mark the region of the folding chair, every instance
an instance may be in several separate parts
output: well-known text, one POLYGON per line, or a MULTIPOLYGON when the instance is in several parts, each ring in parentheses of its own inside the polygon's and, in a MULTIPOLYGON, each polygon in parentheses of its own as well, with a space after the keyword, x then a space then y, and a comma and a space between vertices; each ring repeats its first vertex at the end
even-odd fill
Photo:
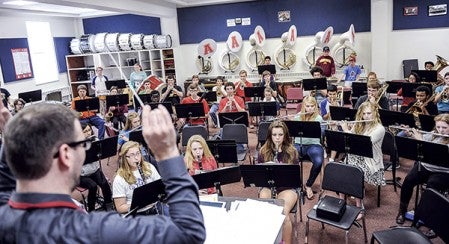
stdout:
POLYGON ((238 145, 243 143, 244 149, 243 151, 238 151, 239 147, 237 145, 237 157, 239 162, 241 162, 245 160, 247 155, 249 151, 248 138, 248 133, 247 128, 245 125, 241 124, 227 124, 223 126, 222 140, 235 140, 238 145))
POLYGON ((442 194, 433 189, 426 189, 423 194, 420 203, 416 209, 412 226, 408 227, 397 227, 390 229, 375 232, 372 234, 371 243, 375 243, 375 241, 385 244, 392 243, 396 244, 399 243, 417 244, 426 243, 433 243, 421 232, 416 228, 418 221, 422 221, 424 225, 432 229, 445 243, 449 243, 449 222, 447 221, 449 218, 449 199, 442 194))
MULTIPOLYGON (((322 189, 340 193, 358 198, 363 201, 364 195, 364 174, 362 170, 354 166, 340 163, 328 163, 324 171, 324 176, 322 184, 322 189)), ((324 223, 345 230, 345 243, 348 243, 348 237, 349 231, 353 224, 360 226, 360 225, 356 220, 358 215, 362 210, 362 208, 351 205, 346 205, 346 209, 340 221, 335 221, 324 218, 318 217, 315 209, 311 209, 307 215, 305 239, 306 244, 308 240, 309 228, 309 221, 312 220, 318 221, 322 223, 322 227, 324 230, 324 223)), ((365 242, 367 242, 367 234, 366 229, 365 216, 363 215, 362 219, 365 242)))
POLYGON ((287 89, 286 108, 286 112, 288 115, 288 109, 297 109, 298 105, 301 104, 301 103, 303 99, 303 92, 302 88, 292 87, 287 89))

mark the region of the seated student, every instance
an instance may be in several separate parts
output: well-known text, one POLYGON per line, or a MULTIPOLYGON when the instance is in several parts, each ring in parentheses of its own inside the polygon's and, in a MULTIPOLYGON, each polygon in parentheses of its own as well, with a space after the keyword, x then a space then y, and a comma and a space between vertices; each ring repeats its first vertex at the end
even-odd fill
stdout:
POLYGON ((406 113, 418 114, 431 115, 436 115, 438 114, 438 110, 436 105, 434 104, 433 99, 430 102, 431 96, 431 90, 426 86, 420 86, 416 88, 416 93, 415 95, 416 99, 406 107, 406 113))
MULTIPOLYGON (((364 157, 351 154, 347 155, 348 164, 359 167, 364 173, 364 179, 367 183, 378 186, 381 185, 385 185, 382 146, 383 139, 385 134, 385 129, 381 123, 377 105, 368 101, 361 104, 358 109, 356 115, 356 122, 351 129, 348 123, 342 121, 341 126, 344 132, 348 132, 356 134, 368 136, 371 138, 373 150, 373 158, 364 157)), ((356 206, 364 208, 361 199, 356 199, 356 206)), ((364 210, 358 217, 357 219, 361 219, 365 213, 364 210)))
MULTIPOLYGON (((315 91, 310 91, 310 96, 316 97, 314 98, 317 99, 318 104, 322 104, 320 103, 326 98, 327 90, 325 89, 323 90, 319 90, 317 94, 315 94, 315 91)), ((323 71, 320 67, 316 66, 314 66, 310 71, 310 73, 314 79, 323 78, 325 78, 323 71)))
POLYGON ((206 125, 206 122, 209 115, 209 106, 206 100, 198 96, 199 88, 197 84, 190 84, 188 88, 188 89, 190 96, 182 99, 181 104, 185 104, 202 103, 203 105, 204 110, 205 114, 204 117, 193 118, 189 118, 186 120, 186 124, 191 125, 206 125))
POLYGON ((327 99, 324 99, 320 104, 320 109, 321 115, 324 120, 329 120, 330 118, 330 111, 329 106, 341 106, 340 101, 338 101, 337 96, 337 86, 333 85, 328 85, 327 90, 327 99))
MULTIPOLYGON (((400 111, 403 112, 407 111, 406 110, 410 103, 411 104, 414 99, 413 97, 407 97, 403 96, 402 88, 400 88, 397 93, 398 96, 402 96, 402 102, 400 111)), ((407 80, 410 83, 420 83, 420 77, 415 72, 411 72, 407 80)))
MULTIPOLYGON (((186 148, 184 159, 187 169, 190 175, 193 175, 217 169, 217 163, 208 146, 205 140, 202 136, 198 135, 194 135, 189 138, 186 148)), ((216 190, 214 187, 207 189, 207 194, 211 194, 216 192, 216 190)))
MULTIPOLYGON (((104 138, 105 130, 105 121, 100 117, 96 115, 95 111, 83 111, 85 112, 80 112, 80 117, 79 119, 81 123, 88 123, 95 126, 98 130, 98 137, 100 140, 104 138)), ((78 95, 78 96, 73 99, 71 104, 71 108, 75 110, 75 101, 87 99, 91 99, 90 98, 87 94, 87 87, 84 85, 80 85, 77 87, 78 95)))
POLYGON ((150 94, 152 92, 151 85, 151 81, 149 80, 145 80, 143 84, 143 89, 140 90, 138 94, 140 95, 141 94, 150 94))
POLYGON ((218 120, 217 113, 219 108, 219 104, 222 98, 226 97, 227 95, 227 93, 224 86, 224 77, 220 76, 218 76, 216 80, 216 87, 215 85, 212 89, 213 92, 216 92, 217 97, 217 101, 213 103, 210 109, 209 114, 213 122, 215 127, 219 126, 218 125, 218 120))
MULTIPOLYGON (((262 163, 269 162, 289 164, 299 164, 298 157, 298 152, 292 144, 292 140, 287 127, 285 123, 281 121, 273 121, 268 128, 267 140, 261 148, 257 159, 259 164, 262 163)), ((283 243, 292 243, 292 223, 289 214, 297 201, 298 195, 295 189, 287 188, 276 188, 277 195, 276 198, 284 200, 284 206, 283 213, 286 217, 283 224, 282 235, 283 243)), ((262 188, 259 193, 259 198, 271 198, 271 190, 268 188, 262 188)))
POLYGON ((245 111, 245 105, 244 100, 240 97, 235 95, 235 87, 234 83, 228 81, 225 85, 225 89, 227 93, 227 97, 226 97, 222 99, 221 100, 219 104, 219 113, 228 112, 241 112, 245 111))
MULTIPOLYGON (((107 110, 108 110, 108 112, 105 116, 106 123, 107 122, 112 122, 115 129, 119 129, 119 123, 123 123, 123 125, 126 121, 126 115, 125 115, 128 111, 128 107, 127 103, 122 105, 118 107, 114 106, 109 106, 107 110)), ((110 89, 109 95, 116 95, 120 94, 118 91, 118 87, 113 85, 110 89)))
MULTIPOLYGON (((276 102, 276 108, 278 115, 280 110, 280 105, 275 99, 272 94, 273 94, 272 90, 270 87, 266 87, 264 90, 264 97, 262 101, 263 102, 276 102)), ((274 117, 272 116, 262 116, 264 117, 260 119, 264 121, 269 121, 274 119, 274 117)))
POLYGON ((247 71, 245 70, 241 70, 239 73, 239 75, 240 79, 234 83, 234 94, 237 96, 241 97, 246 102, 253 100, 250 98, 252 97, 245 97, 244 90, 245 87, 253 87, 253 84, 247 80, 247 71))
POLYGON ((389 102, 387 98, 379 92, 381 87, 381 86, 378 80, 372 80, 367 82, 367 95, 360 96, 357 101, 354 107, 356 109, 358 109, 363 102, 368 101, 375 103, 379 105, 381 109, 388 110, 389 110, 389 102), (381 96, 380 98, 378 97, 381 96))
POLYGON ((151 103, 159 103, 160 101, 160 95, 159 91, 155 90, 154 90, 150 92, 151 103))
POLYGON ((436 95, 435 96, 434 101, 437 105, 439 115, 440 114, 445 113, 449 113, 449 72, 446 72, 444 76, 444 83, 436 88, 435 91, 436 95))
POLYGON ((127 141, 121 148, 119 155, 119 168, 113 182, 113 195, 112 195, 117 212, 122 213, 127 213, 130 209, 134 189, 136 188, 152 182, 161 178, 158 172, 154 166, 148 162, 144 161, 141 151, 139 142, 127 141))
POLYGON ((141 127, 141 120, 139 114, 135 112, 130 112, 127 117, 126 120, 125 126, 122 131, 119 132, 118 138, 118 142, 119 146, 122 146, 125 142, 129 141, 129 136, 130 132, 136 130, 140 127, 141 127))
POLYGON ((369 81, 373 81, 378 80, 377 75, 375 72, 372 71, 368 73, 367 78, 367 82, 369 81))
MULTIPOLYGON (((307 199, 312 200, 314 197, 314 193, 312 187, 315 181, 321 170, 322 165, 324 160, 324 150, 321 144, 320 138, 295 137, 295 146, 300 155, 308 155, 311 160, 313 165, 310 172, 309 177, 307 181, 305 186, 306 194, 307 199)), ((303 104, 301 110, 301 114, 295 118, 295 120, 304 121, 312 121, 323 122, 323 120, 319 113, 318 105, 314 97, 307 96, 303 101, 303 104)))
POLYGON ((273 98, 277 98, 278 94, 278 87, 275 81, 270 72, 270 71, 265 70, 262 74, 262 79, 260 85, 260 86, 272 88, 272 96, 273 98))
POLYGON ((26 103, 22 98, 17 98, 19 99, 14 100, 13 105, 13 110, 11 111, 11 115, 13 115, 13 116, 19 112, 19 111, 23 109, 26 103))
MULTIPOLYGON (((191 82, 193 82, 190 84, 196 84, 198 86, 199 92, 206 92, 207 90, 201 82, 198 75, 193 75, 192 78, 191 82)), ((190 96, 191 95, 189 91, 186 91, 186 96, 190 96)))
MULTIPOLYGON (((104 200, 102 208, 108 211, 113 210, 112 203, 112 193, 108 181, 105 176, 101 169, 100 162, 96 161, 88 164, 84 164, 81 170, 81 173, 79 185, 80 186, 89 190, 87 202, 88 202, 87 210, 90 212, 95 210, 95 206, 97 201, 97 187, 100 186, 104 200)), ((93 131, 91 125, 87 124, 81 124, 81 128, 86 139, 90 138, 95 141, 95 136, 93 135, 93 131)))
MULTIPOLYGON (((396 218, 397 224, 403 224, 405 220, 405 215, 411 198, 416 185, 426 183, 428 188, 432 188, 441 191, 449 189, 449 169, 446 167, 442 167, 422 162, 421 163, 415 162, 414 166, 408 173, 404 180, 401 188, 399 212, 396 218)), ((441 114, 434 117, 435 125, 435 129, 430 133, 423 134, 416 129, 412 129, 409 133, 410 136, 418 140, 422 140, 447 145, 449 144, 449 114, 441 114), (443 135, 443 136, 436 135, 438 134, 443 135)))
POLYGON ((176 85, 176 81, 172 75, 168 75, 166 80, 167 86, 162 89, 161 94, 161 101, 164 102, 171 102, 173 106, 174 105, 179 104, 183 95, 182 89, 180 86, 176 85))

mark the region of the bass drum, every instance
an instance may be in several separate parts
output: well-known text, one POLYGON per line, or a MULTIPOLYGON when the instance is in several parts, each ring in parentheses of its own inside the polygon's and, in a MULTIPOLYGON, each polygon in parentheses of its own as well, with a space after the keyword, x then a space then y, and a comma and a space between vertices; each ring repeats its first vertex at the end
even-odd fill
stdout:
POLYGON ((94 45, 96 52, 104 52, 108 51, 106 44, 106 35, 109 33, 99 33, 95 35, 94 44, 94 45))
POLYGON ((144 84, 148 79, 150 82, 150 86, 151 90, 155 90, 159 91, 160 94, 163 88, 164 88, 166 84, 158 77, 154 75, 149 75, 142 84, 144 84))
POLYGON ((155 48, 154 43, 154 39, 155 35, 145 35, 143 38, 143 45, 145 49, 153 49, 155 48))
POLYGON ((172 39, 170 35, 155 35, 154 38, 154 44, 155 48, 160 49, 167 48, 171 48, 172 44, 172 39))
POLYGON ((131 49, 131 44, 130 40, 131 34, 129 33, 123 33, 119 35, 118 41, 120 49, 120 50, 125 51, 130 51, 131 49))
POLYGON ((119 33, 108 33, 105 38, 105 41, 107 49, 111 52, 117 52, 120 50, 119 47, 118 41, 119 33))
POLYGON ((94 47, 93 47, 95 35, 92 35, 88 34, 86 35, 82 35, 80 38, 80 49, 82 53, 89 53, 94 52, 94 47))
POLYGON ((130 38, 131 46, 133 50, 142 50, 143 48, 143 39, 144 35, 142 34, 132 34, 130 38))
POLYGON ((79 38, 75 38, 71 40, 70 45, 71 52, 74 54, 82 54, 82 52, 80 48, 80 40, 79 38))

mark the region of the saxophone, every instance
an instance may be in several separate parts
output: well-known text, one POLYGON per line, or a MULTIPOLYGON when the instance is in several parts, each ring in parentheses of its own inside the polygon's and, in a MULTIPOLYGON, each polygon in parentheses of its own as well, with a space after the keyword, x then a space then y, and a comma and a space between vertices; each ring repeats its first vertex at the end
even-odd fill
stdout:
POLYGON ((217 88, 216 92, 217 98, 224 96, 223 95, 222 90, 222 86, 220 85, 221 86, 217 86, 217 88))

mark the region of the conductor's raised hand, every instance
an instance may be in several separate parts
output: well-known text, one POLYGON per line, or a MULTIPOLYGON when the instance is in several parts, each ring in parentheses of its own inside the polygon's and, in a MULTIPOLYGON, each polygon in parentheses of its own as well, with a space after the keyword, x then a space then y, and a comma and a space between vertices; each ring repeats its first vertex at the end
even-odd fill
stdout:
POLYGON ((164 106, 159 105, 157 109, 151 110, 150 106, 147 105, 143 107, 142 120, 143 136, 147 144, 153 153, 157 161, 160 161, 179 156, 179 152, 176 143, 176 133, 170 115, 164 106))

